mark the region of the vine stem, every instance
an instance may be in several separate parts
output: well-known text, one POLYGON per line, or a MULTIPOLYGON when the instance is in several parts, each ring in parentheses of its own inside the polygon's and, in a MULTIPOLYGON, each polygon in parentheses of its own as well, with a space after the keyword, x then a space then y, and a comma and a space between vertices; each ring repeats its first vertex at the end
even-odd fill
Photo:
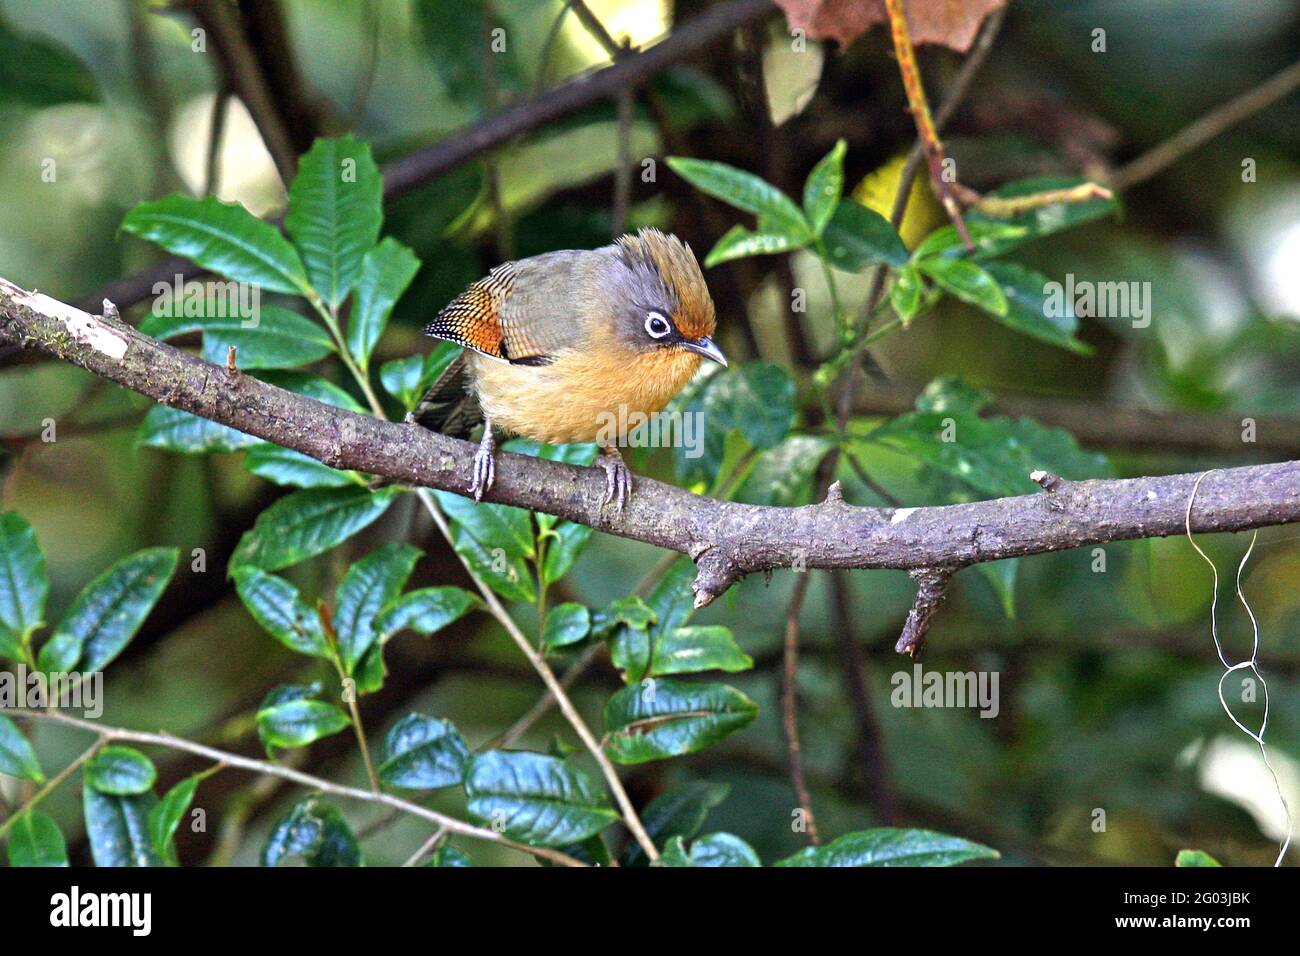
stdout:
MULTIPOLYGON (((358 801, 382 804, 434 822, 450 832, 495 843, 566 866, 586 866, 581 861, 561 851, 519 843, 492 830, 476 826, 395 796, 340 784, 287 767, 220 750, 163 732, 153 733, 100 725, 95 722, 52 711, 17 709, 15 716, 65 725, 101 735, 99 745, 109 741, 123 741, 156 746, 197 755, 226 766, 284 779, 311 789, 358 801)), ((78 762, 88 759, 87 753, 78 762)))
MULTIPOLYGON (((495 593, 474 570, 468 561, 456 551, 448 521, 428 489, 418 487, 414 492, 474 583, 490 613, 504 629, 538 674, 563 714, 598 765, 622 814, 624 823, 643 851, 652 862, 658 859, 659 853, 645 829, 612 764, 542 655, 532 644, 510 615, 495 593)), ((368 381, 368 377, 353 361, 339 328, 336 314, 315 303, 339 345, 341 358, 364 392, 373 414, 381 420, 386 418, 383 408, 368 381)))

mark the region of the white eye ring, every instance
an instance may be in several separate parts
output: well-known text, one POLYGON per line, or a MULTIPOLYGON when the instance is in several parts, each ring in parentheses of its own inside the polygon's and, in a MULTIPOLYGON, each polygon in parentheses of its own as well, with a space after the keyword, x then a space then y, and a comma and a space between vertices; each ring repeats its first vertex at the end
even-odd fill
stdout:
POLYGON ((671 326, 667 319, 661 314, 657 312, 650 312, 647 317, 644 325, 646 333, 656 339, 662 338, 668 335, 671 331, 671 326))

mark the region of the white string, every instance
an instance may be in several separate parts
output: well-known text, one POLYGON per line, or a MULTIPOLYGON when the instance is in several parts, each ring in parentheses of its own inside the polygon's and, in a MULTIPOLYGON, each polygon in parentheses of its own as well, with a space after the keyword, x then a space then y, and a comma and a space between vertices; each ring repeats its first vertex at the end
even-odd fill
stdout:
POLYGON ((1277 796, 1286 814, 1286 836, 1280 847, 1274 866, 1280 866, 1292 841, 1293 819, 1277 773, 1269 757, 1264 738, 1269 716, 1269 696, 1267 684, 1258 666, 1260 631, 1257 619, 1243 592, 1242 585, 1243 571, 1257 543, 1258 529, 1253 531, 1251 541, 1238 567, 1236 577, 1236 593, 1251 622, 1253 638, 1250 658, 1235 664, 1229 663, 1220 640, 1217 625, 1217 601, 1219 577, 1215 563, 1197 544, 1191 533, 1191 515, 1194 502, 1202 481, 1217 468, 1198 475, 1188 501, 1185 516, 1185 527, 1187 538, 1195 550, 1210 567, 1213 575, 1213 586, 1211 612, 1211 631, 1217 653, 1225 670, 1218 681, 1218 695, 1222 708, 1236 727, 1257 743, 1264 763, 1272 778, 1277 796), (1227 703, 1224 693, 1224 683, 1232 673, 1245 669, 1252 671, 1263 690, 1263 715, 1258 732, 1253 731, 1240 721, 1227 703))

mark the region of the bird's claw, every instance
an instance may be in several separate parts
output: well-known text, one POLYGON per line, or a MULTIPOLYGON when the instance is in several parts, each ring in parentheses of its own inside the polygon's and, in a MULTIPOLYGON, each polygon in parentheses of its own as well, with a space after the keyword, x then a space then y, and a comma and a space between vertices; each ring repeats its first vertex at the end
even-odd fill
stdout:
POLYGON ((622 512, 625 504, 632 491, 633 481, 631 473, 616 448, 603 449, 597 463, 606 471, 606 491, 602 501, 602 506, 614 501, 618 511, 622 512))
POLYGON ((469 490, 476 501, 481 501, 484 494, 491 489, 495 479, 495 444, 490 431, 486 431, 473 460, 472 479, 469 490))

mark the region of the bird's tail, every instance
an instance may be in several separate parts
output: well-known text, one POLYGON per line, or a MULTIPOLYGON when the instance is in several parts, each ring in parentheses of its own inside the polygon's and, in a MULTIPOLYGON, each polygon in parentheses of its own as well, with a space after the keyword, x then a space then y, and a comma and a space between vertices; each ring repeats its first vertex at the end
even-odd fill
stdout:
POLYGON ((465 355, 461 354, 451 362, 416 406, 408 415, 406 420, 451 437, 467 438, 476 426, 483 421, 483 415, 476 397, 469 387, 468 369, 465 355))

